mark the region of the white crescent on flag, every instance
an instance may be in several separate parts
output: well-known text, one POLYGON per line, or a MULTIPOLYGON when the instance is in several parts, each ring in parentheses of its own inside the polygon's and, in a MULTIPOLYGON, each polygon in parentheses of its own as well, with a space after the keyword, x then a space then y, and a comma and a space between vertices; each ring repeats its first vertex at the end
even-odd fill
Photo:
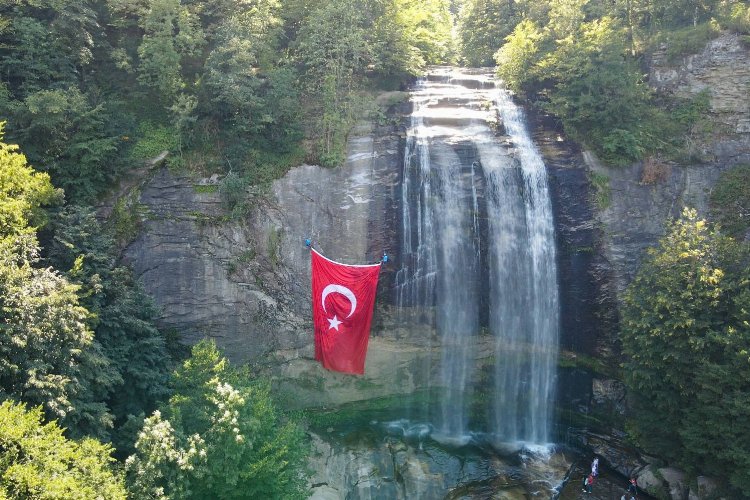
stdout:
POLYGON ((321 299, 323 309, 327 314, 326 305, 326 298, 329 294, 334 293, 339 293, 343 295, 350 301, 351 307, 350 313, 348 314, 347 318, 351 317, 355 311, 357 306, 357 301, 356 297, 352 291, 348 288, 341 285, 335 284, 331 284, 326 286, 322 292, 321 299))

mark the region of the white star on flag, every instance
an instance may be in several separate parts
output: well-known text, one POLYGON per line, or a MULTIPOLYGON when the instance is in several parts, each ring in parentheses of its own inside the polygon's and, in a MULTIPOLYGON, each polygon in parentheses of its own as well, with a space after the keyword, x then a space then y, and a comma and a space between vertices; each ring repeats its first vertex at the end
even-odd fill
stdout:
POLYGON ((330 324, 329 329, 334 328, 338 331, 339 331, 339 326, 342 322, 343 321, 339 321, 336 315, 331 319, 327 319, 328 323, 330 324))

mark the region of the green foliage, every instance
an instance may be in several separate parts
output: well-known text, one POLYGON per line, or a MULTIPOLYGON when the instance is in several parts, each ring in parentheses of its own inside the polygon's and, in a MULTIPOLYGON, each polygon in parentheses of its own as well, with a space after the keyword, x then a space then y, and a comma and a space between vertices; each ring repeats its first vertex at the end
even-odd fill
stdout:
POLYGON ((700 51, 709 39, 718 33, 719 25, 712 17, 723 12, 735 12, 738 19, 744 15, 744 8, 729 7, 725 2, 677 2, 672 0, 612 2, 607 3, 594 0, 552 0, 535 9, 525 2, 517 2, 515 11, 520 20, 495 55, 499 76, 510 89, 529 98, 535 104, 558 118, 569 135, 584 144, 608 164, 623 165, 651 157, 692 161, 697 149, 692 146, 705 130, 705 114, 708 109, 706 95, 699 95, 689 104, 667 96, 655 96, 646 82, 642 51, 666 43, 669 57, 700 51), (686 111, 693 115, 694 122, 686 121, 686 111))
POLYGON ((146 420, 136 445, 136 453, 127 460, 128 482, 133 498, 193 498, 197 499, 214 498, 305 498, 304 460, 307 451, 301 430, 294 421, 277 410, 270 397, 270 385, 252 380, 246 371, 233 369, 219 353, 213 342, 203 341, 193 347, 192 355, 173 375, 174 394, 167 405, 146 420))
POLYGON ((50 268, 38 268, 39 248, 33 228, 26 225, 41 220, 34 215, 40 210, 39 204, 51 202, 60 195, 52 188, 46 175, 36 173, 26 165, 26 160, 14 147, 0 144, 0 219, 3 223, 0 241, 0 352, 0 394, 43 406, 47 416, 60 419, 73 435, 87 434, 104 437, 111 424, 111 416, 106 407, 97 397, 97 387, 110 387, 114 380, 87 324, 89 312, 78 303, 78 287, 50 268))
POLYGON ((139 126, 135 142, 129 153, 129 157, 134 161, 140 162, 154 158, 166 151, 171 152, 176 151, 179 141, 179 136, 177 131, 172 127, 165 125, 160 125, 150 122, 142 122, 139 126))
POLYGON ((673 223, 658 248, 651 252, 626 293, 622 313, 622 341, 626 360, 623 366, 627 382, 635 401, 634 420, 637 440, 644 448, 681 465, 689 471, 727 479, 737 491, 746 491, 750 484, 750 403, 746 389, 750 383, 750 329, 748 325, 750 306, 750 253, 747 246, 721 236, 691 210, 686 210, 681 219, 673 223))
POLYGON ((513 30, 520 19, 520 15, 515 4, 506 0, 467 0, 462 5, 458 20, 462 58, 471 66, 491 66, 494 62, 493 57, 498 48, 502 46, 505 39, 513 30))
POLYGON ((119 248, 123 248, 137 237, 142 227, 142 221, 141 206, 138 201, 140 194, 140 190, 134 190, 127 194, 117 199, 112 208, 109 221, 110 225, 113 230, 114 241, 119 248))
POLYGON ((407 53, 415 49, 419 52, 421 58, 425 63, 430 65, 451 63, 454 58, 455 46, 452 33, 453 25, 449 0, 395 0, 396 23, 400 26, 407 43, 407 53))
POLYGON ((109 232, 98 223, 91 209, 72 207, 57 213, 50 226, 50 240, 47 248, 48 262, 58 269, 68 269, 68 279, 80 287, 81 304, 91 313, 89 322, 106 362, 106 368, 99 375, 110 373, 114 383, 110 386, 97 387, 97 397, 105 402, 115 419, 112 439, 121 455, 131 452, 135 437, 134 429, 123 428, 127 421, 149 413, 168 396, 167 381, 171 360, 166 352, 165 339, 153 324, 158 314, 152 300, 145 293, 128 268, 117 265, 117 248, 109 232))
POLYGON ((516 26, 511 34, 506 39, 506 43, 495 53, 495 58, 498 68, 498 75, 506 85, 516 92, 520 92, 534 77, 533 67, 541 60, 541 46, 543 39, 543 34, 532 20, 523 20, 516 26))
POLYGON ((282 175, 286 168, 267 167, 254 161, 253 156, 290 155, 297 161, 301 145, 310 160, 333 166, 342 162, 348 132, 365 109, 361 92, 375 82, 393 89, 429 64, 448 63, 454 56, 453 26, 450 0, 296 0, 283 3, 277 0, 221 1, 142 0, 131 2, 119 0, 60 1, 56 2, 17 2, 5 7, 0 28, 0 112, 10 118, 9 136, 21 145, 32 163, 51 174, 53 183, 65 189, 69 201, 93 204, 122 172, 166 150, 180 153, 169 158, 171 166, 214 170, 218 167, 240 170, 249 183, 267 183, 270 175, 282 175))
MULTIPOLYGON (((27 163, 25 156, 18 152, 18 147, 0 142, 0 242, 9 237, 32 232, 46 221, 46 214, 40 207, 61 201, 63 193, 54 189, 50 182, 47 174, 35 172, 27 163)), ((4 123, 0 123, 0 138, 1 140, 4 123)))
POLYGON ((557 83, 545 107, 561 118, 565 129, 575 137, 589 144, 610 164, 623 164, 637 160, 656 148, 657 131, 650 116, 653 109, 650 102, 651 92, 634 63, 623 59, 624 48, 611 19, 604 18, 599 21, 580 24, 575 34, 557 41, 557 49, 541 62, 541 67, 555 78, 557 83))
POLYGON ((126 498, 126 492, 122 478, 113 467, 110 448, 92 439, 74 441, 64 438, 62 429, 54 422, 43 424, 42 412, 40 408, 28 410, 21 404, 5 401, 0 404, 0 497, 10 499, 48 499, 62 500, 104 498, 113 500, 126 498))
POLYGON ((609 182, 609 178, 607 175, 591 171, 589 177, 592 185, 595 191, 594 198, 600 210, 605 210, 611 205, 611 190, 609 182))
POLYGON ((138 50, 138 55, 140 60, 138 80, 141 84, 156 91, 158 96, 166 103, 171 103, 185 86, 182 74, 182 63, 185 58, 197 55, 205 41, 196 16, 178 0, 149 0, 139 22, 144 34, 138 50))
POLYGON ((721 2, 718 9, 717 18, 718 22, 722 28, 734 31, 743 34, 750 34, 750 5, 746 2, 721 2))
POLYGON ((733 167, 722 174, 711 193, 710 200, 711 213, 712 217, 729 236, 744 240, 750 228, 750 165, 745 164, 733 167))
POLYGON ((11 397, 36 405, 42 405, 48 417, 59 419, 73 436, 88 435, 103 437, 112 423, 112 418, 103 402, 97 400, 98 389, 111 387, 115 381, 87 324, 88 312, 79 304, 78 295, 79 287, 68 282, 63 276, 49 268, 37 268, 39 248, 31 234, 0 243, 0 361, 0 389, 5 397, 11 397))
POLYGON ((49 172, 54 183, 65 189, 68 200, 79 201, 93 201, 114 178, 118 170, 117 155, 121 146, 121 140, 112 128, 113 117, 104 104, 92 103, 92 98, 83 94, 75 86, 62 90, 42 90, 32 93, 22 102, 13 103, 8 111, 12 119, 12 128, 8 135, 20 143, 32 163, 49 172), (101 164, 108 164, 111 168, 101 168, 101 164))
POLYGON ((709 21, 696 26, 691 26, 670 30, 662 31, 656 39, 656 43, 662 43, 666 45, 666 53, 669 60, 673 62, 682 56, 698 53, 702 51, 707 42, 717 37, 720 33, 720 26, 714 21, 709 21))
POLYGON ((281 20, 279 14, 280 4, 275 0, 265 0, 249 4, 225 20, 217 30, 216 45, 206 61, 206 101, 203 111, 227 124, 240 141, 250 141, 263 148, 283 151, 300 139, 298 95, 296 83, 297 75, 293 68, 282 63, 275 67, 272 63, 279 60, 273 56, 279 43, 281 20))

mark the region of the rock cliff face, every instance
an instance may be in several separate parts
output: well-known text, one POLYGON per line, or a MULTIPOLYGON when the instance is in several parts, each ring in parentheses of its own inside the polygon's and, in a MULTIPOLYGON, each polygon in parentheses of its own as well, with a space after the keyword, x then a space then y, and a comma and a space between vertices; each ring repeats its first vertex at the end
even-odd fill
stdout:
POLYGON ((671 93, 681 97, 692 97, 704 91, 709 93, 712 121, 717 125, 710 140, 700 145, 702 152, 709 163, 737 163, 750 161, 750 50, 739 34, 733 33, 725 33, 708 43, 701 53, 687 56, 675 61, 669 61, 664 47, 653 55, 651 65, 650 82, 658 91, 671 93))
MULTIPOLYGON (((198 179, 174 174, 163 168, 141 189, 140 204, 145 217, 141 234, 125 250, 124 255, 160 307, 162 324, 178 331, 187 344, 206 336, 212 337, 234 362, 251 362, 281 380, 280 387, 289 394, 291 403, 298 406, 334 404, 402 392, 410 393, 425 384, 422 360, 434 354, 416 339, 400 339, 386 326, 394 268, 384 265, 368 358, 365 378, 350 377, 325 371, 314 362, 310 302, 309 250, 303 244, 308 236, 322 253, 344 263, 378 262, 384 253, 397 254, 400 181, 402 166, 402 130, 399 125, 375 127, 364 124, 354 131, 349 141, 347 162, 336 170, 307 165, 295 168, 263 194, 249 194, 250 210, 242 220, 226 220, 216 178, 198 179)), ((393 111, 396 119, 409 111, 409 106, 393 111)))
MULTIPOLYGON (((621 299, 623 291, 633 278, 646 249, 655 245, 663 234, 668 220, 678 216, 685 206, 696 208, 704 216, 708 214, 708 202, 712 190, 722 172, 735 165, 750 162, 750 47, 745 46, 736 34, 724 34, 707 44, 703 52, 672 61, 667 60, 665 47, 653 55, 649 81, 657 91, 681 97, 692 97, 707 91, 710 101, 711 131, 696 144, 697 158, 690 164, 657 164, 650 162, 636 164, 626 168, 609 168, 600 164, 594 156, 585 152, 583 157, 594 183, 600 185, 598 194, 594 194, 599 206, 594 215, 594 223, 601 231, 602 247, 596 252, 603 258, 593 263, 592 273, 610 275, 609 286, 604 282, 607 297, 615 303, 621 299)), ((716 484, 708 478, 689 479, 683 471, 667 468, 658 468, 656 458, 641 455, 623 440, 624 433, 617 429, 626 408, 627 398, 622 384, 616 380, 594 378, 590 400, 585 406, 586 415, 604 415, 613 428, 600 432, 573 430, 573 441, 602 457, 608 466, 624 475, 636 475, 640 486, 660 498, 684 499, 691 498, 709 498, 715 494, 716 484)), ((598 337, 598 345, 608 345, 616 352, 616 338, 598 337)), ((608 353, 599 349, 596 356, 600 358, 608 353)))
POLYGON ((694 207, 706 215, 709 195, 721 172, 736 164, 750 162, 750 50, 737 34, 724 34, 707 44, 701 53, 669 61, 664 47, 653 55, 649 81, 657 91, 681 97, 693 97, 704 91, 709 93, 711 131, 695 145, 700 159, 693 164, 668 164, 639 163, 626 168, 609 168, 602 166, 590 153, 585 155, 589 169, 606 179, 604 201, 596 219, 605 233, 605 254, 611 268, 614 295, 619 296, 633 277, 646 248, 654 245, 664 233, 665 223, 668 219, 678 216, 684 206, 694 207))

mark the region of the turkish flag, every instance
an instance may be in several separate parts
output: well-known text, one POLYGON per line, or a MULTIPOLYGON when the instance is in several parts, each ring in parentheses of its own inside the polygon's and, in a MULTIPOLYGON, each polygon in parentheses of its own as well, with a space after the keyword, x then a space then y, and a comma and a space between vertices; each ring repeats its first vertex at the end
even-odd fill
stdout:
POLYGON ((381 264, 363 265, 346 265, 327 259, 312 248, 312 302, 315 337, 315 356, 326 369, 353 374, 363 374, 366 354, 380 268, 381 264))

